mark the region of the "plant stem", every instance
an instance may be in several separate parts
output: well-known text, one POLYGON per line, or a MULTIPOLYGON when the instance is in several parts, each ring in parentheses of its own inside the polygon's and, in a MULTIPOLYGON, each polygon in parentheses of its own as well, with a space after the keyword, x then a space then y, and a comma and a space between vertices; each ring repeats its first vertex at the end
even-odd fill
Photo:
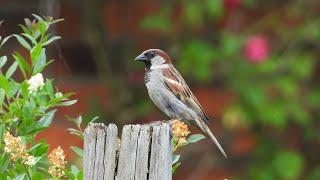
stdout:
POLYGON ((30 180, 31 180, 31 176, 26 166, 27 165, 23 165, 25 169, 30 180))

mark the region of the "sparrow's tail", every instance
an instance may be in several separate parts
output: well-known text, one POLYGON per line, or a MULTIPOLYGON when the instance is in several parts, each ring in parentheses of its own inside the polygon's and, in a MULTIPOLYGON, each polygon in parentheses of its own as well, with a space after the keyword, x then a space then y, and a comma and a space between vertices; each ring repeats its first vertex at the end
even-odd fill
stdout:
POLYGON ((201 119, 197 119, 195 120, 197 125, 203 133, 204 133, 213 141, 220 151, 225 157, 226 159, 227 157, 227 156, 225 152, 220 144, 209 128, 207 124, 201 119))

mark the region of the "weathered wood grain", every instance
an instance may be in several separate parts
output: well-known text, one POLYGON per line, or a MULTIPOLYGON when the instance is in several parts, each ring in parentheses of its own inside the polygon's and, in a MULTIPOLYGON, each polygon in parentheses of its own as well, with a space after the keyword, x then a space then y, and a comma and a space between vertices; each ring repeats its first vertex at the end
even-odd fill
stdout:
POLYGON ((105 146, 104 159, 103 157, 104 163, 104 170, 105 168, 104 176, 104 180, 112 179, 113 180, 114 178, 116 167, 117 150, 118 142, 117 143, 118 135, 117 137, 118 131, 117 126, 113 124, 110 124, 107 129, 107 134, 105 142, 106 145, 105 146))
POLYGON ((138 139, 137 155, 136 159, 138 160, 136 162, 135 179, 143 180, 147 180, 148 176, 149 164, 150 142, 151 138, 151 132, 152 130, 150 126, 146 125, 145 125, 141 127, 138 139))
POLYGON ((138 137, 140 129, 140 125, 128 125, 123 128, 122 134, 120 151, 119 155, 118 168, 117 175, 115 179, 118 180, 134 180, 135 168, 136 159, 137 151, 138 137))
POLYGON ((149 179, 152 180, 163 180, 172 179, 171 169, 172 165, 172 158, 171 154, 172 154, 170 138, 170 130, 169 125, 165 124, 161 124, 158 126, 153 126, 152 129, 153 130, 152 135, 151 153, 150 160, 149 179))
POLYGON ((110 124, 108 127, 103 124, 96 124, 92 123, 85 129, 84 138, 84 179, 87 180, 139 180, 172 180, 171 170, 172 152, 170 138, 170 126, 165 123, 156 123, 144 125, 127 125, 123 128, 120 148, 118 147, 117 136, 117 128, 114 124, 110 124))
POLYGON ((94 162, 95 162, 93 158, 95 157, 95 153, 96 135, 94 129, 95 129, 93 124, 91 125, 90 125, 85 129, 84 136, 84 179, 89 179, 93 177, 94 162))

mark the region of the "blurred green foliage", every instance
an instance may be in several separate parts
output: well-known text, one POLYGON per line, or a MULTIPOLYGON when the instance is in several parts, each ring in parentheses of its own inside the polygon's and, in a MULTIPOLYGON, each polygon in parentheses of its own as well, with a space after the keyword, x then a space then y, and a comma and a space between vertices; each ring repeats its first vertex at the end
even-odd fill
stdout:
POLYGON ((320 178, 319 167, 320 158, 316 153, 320 150, 317 145, 320 111, 319 112, 320 97, 319 81, 316 76, 317 59, 319 58, 320 23, 319 14, 320 3, 315 1, 291 1, 231 0, 203 0, 199 2, 188 0, 175 3, 166 0, 156 13, 146 17, 141 23, 141 27, 146 31, 159 31, 170 37, 174 36, 173 40, 167 43, 171 45, 166 49, 174 55, 175 64, 186 78, 203 83, 221 82, 223 88, 233 92, 236 96, 236 100, 225 112, 224 116, 233 118, 223 118, 225 128, 235 128, 229 124, 239 124, 258 136, 258 146, 249 161, 249 169, 243 177, 254 179, 306 179, 301 176, 316 179, 320 178), (269 46, 267 58, 260 62, 252 62, 246 54, 245 48, 248 38, 261 35, 265 38, 269 46), (287 137, 295 136, 298 140, 298 144, 292 147, 287 137), (179 13, 176 12, 177 6, 179 3, 179 13))
MULTIPOLYGON (((0 37, 0 47, 4 45, 10 39, 14 38, 18 41, 19 45, 25 48, 28 56, 22 54, 17 51, 13 52, 12 57, 5 55, 0 57, 0 158, 0 179, 18 179, 22 180, 31 179, 60 179, 67 176, 70 179, 82 179, 83 173, 74 166, 65 168, 65 156, 62 149, 59 154, 59 157, 55 157, 56 161, 50 160, 49 145, 43 140, 37 141, 36 136, 41 132, 50 127, 55 116, 58 107, 70 106, 78 101, 74 99, 70 99, 73 93, 64 93, 57 91, 54 87, 53 80, 42 77, 42 71, 53 61, 48 59, 46 52, 47 46, 61 37, 53 35, 48 32, 49 28, 54 24, 63 19, 54 20, 50 17, 41 17, 33 14, 34 20, 25 19, 25 25, 20 25, 23 33, 14 34, 4 37, 0 37), (20 79, 16 74, 21 73, 20 79), (9 67, 5 66, 10 63, 9 67)), ((81 154, 81 149, 77 147, 71 147, 77 154, 81 154)), ((75 124, 80 128, 81 121, 77 120, 75 124)), ((73 134, 80 132, 74 129, 73 134)))

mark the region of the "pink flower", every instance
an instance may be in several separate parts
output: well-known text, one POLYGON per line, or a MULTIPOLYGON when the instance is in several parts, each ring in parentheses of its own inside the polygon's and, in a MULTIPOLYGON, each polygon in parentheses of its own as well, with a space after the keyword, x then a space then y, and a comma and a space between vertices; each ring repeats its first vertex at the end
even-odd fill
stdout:
POLYGON ((248 58, 249 61, 255 63, 259 63, 264 61, 268 59, 269 55, 269 45, 268 41, 265 37, 261 36, 257 35, 259 36, 255 36, 251 37, 246 41, 244 49, 246 58, 248 58))
POLYGON ((237 7, 241 4, 241 0, 224 0, 224 6, 228 8, 229 9, 233 9, 237 7))

